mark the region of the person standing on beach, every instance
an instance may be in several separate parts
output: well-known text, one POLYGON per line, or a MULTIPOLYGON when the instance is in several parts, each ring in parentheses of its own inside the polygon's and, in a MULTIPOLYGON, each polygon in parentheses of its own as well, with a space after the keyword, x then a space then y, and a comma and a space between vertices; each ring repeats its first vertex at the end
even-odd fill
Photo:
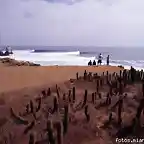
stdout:
POLYGON ((98 66, 100 64, 101 65, 103 57, 101 53, 100 53, 98 57, 98 66))
POLYGON ((107 65, 109 65, 109 54, 107 57, 107 65))
POLYGON ((93 64, 94 65, 96 65, 96 61, 94 59, 93 64))

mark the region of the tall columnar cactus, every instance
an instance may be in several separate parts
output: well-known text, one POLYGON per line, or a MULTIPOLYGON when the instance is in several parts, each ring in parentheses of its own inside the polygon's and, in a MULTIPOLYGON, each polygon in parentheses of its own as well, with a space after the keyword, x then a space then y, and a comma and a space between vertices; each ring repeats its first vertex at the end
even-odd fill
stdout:
POLYGON ((47 91, 47 96, 50 96, 51 94, 51 89, 49 87, 47 91))
POLYGON ((60 98, 59 89, 58 91, 58 86, 56 84, 56 91, 58 98, 60 98))
POLYGON ((35 144, 35 141, 34 134, 31 133, 29 137, 29 144, 35 144))
POLYGON ((120 69, 120 78, 122 78, 122 71, 120 69))
POLYGON ((25 134, 26 134, 31 130, 32 130, 35 125, 35 121, 31 121, 33 122, 29 123, 29 125, 25 128, 24 133, 25 134))
POLYGON ((49 143, 47 144, 55 144, 56 143, 55 140, 53 129, 53 125, 52 120, 48 120, 47 125, 47 129, 46 127, 47 131, 48 138, 49 142, 48 140, 49 143))
POLYGON ((95 101, 95 95, 96 94, 92 93, 92 102, 94 105, 95 101))
POLYGON ((78 71, 76 74, 76 78, 78 81, 79 78, 78 71))
POLYGON ((73 102, 75 102, 75 87, 73 87, 73 94, 72 92, 73 96, 73 102))
POLYGON ((69 109, 68 105, 65 105, 64 108, 64 112, 63 125, 63 133, 66 134, 68 130, 68 129, 69 116, 68 115, 69 109))
POLYGON ((69 90, 68 93, 68 101, 71 102, 71 90, 69 90))
POLYGON ((112 112, 110 112, 109 117, 108 123, 109 121, 109 124, 112 120, 112 112))
POLYGON ((58 104, 58 100, 57 97, 54 97, 53 104, 54 105, 53 109, 53 113, 56 112, 58 112, 58 106, 59 108, 58 104))
POLYGON ((30 100, 30 110, 32 114, 34 112, 34 108, 32 100, 30 100))
POLYGON ((63 126, 61 122, 56 122, 56 126, 57 136, 57 143, 59 144, 63 144, 63 126))
POLYGON ((88 123, 90 120, 90 114, 88 112, 88 105, 86 105, 85 108, 84 112, 86 117, 88 123))
POLYGON ((84 106, 87 102, 87 98, 88 92, 89 91, 85 90, 84 99, 83 104, 84 106))
POLYGON ((36 108, 36 112, 38 112, 40 110, 42 101, 41 98, 41 96, 38 101, 38 107, 36 108))
POLYGON ((41 92, 43 97, 46 97, 46 91, 44 90, 41 92))
POLYGON ((109 92, 107 95, 106 104, 109 105, 111 104, 111 98, 109 92))
POLYGON ((108 84, 109 78, 109 72, 107 70, 106 75, 106 80, 108 84))
POLYGON ((120 126, 122 121, 121 114, 122 110, 123 100, 121 99, 119 100, 118 109, 118 123, 120 126))
POLYGON ((30 111, 30 105, 28 103, 26 106, 26 113, 29 113, 30 111))
POLYGON ((84 74, 84 80, 88 79, 87 78, 87 71, 85 69, 84 74))

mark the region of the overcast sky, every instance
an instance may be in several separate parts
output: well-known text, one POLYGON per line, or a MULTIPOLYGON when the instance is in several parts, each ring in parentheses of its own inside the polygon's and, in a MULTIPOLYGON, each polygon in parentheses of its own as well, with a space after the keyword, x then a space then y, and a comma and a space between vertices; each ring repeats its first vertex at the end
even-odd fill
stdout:
POLYGON ((71 45, 94 46, 144 46, 144 0, 0 0, 0 22, 1 44, 20 45, 71 45))

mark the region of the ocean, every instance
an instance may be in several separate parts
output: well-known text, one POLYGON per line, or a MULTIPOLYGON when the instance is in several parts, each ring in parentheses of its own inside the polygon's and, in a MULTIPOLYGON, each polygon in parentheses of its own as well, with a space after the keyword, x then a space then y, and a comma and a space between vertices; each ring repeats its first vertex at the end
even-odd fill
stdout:
POLYGON ((143 56, 144 49, 142 48, 118 47, 91 47, 73 46, 11 46, 13 50, 14 55, 10 57, 19 60, 29 61, 40 64, 44 66, 55 65, 61 65, 59 66, 65 65, 70 66, 74 65, 85 66, 88 64, 89 60, 93 60, 96 59, 97 61, 97 57, 99 53, 102 53, 103 57, 104 57, 103 61, 103 65, 106 64, 106 59, 107 55, 110 55, 110 65, 115 65, 113 66, 122 65, 125 67, 129 69, 131 65, 132 66, 137 69, 144 69, 144 54, 143 56))

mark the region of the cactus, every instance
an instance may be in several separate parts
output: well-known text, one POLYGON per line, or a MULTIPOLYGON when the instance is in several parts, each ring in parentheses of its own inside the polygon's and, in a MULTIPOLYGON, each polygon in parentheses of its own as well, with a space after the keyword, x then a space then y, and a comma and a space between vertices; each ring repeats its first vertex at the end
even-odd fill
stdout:
POLYGON ((51 120, 48 120, 47 125, 47 133, 49 141, 50 144, 55 144, 55 140, 53 130, 53 124, 51 120))
POLYGON ((50 87, 47 91, 47 96, 50 96, 51 95, 51 91, 50 87))
POLYGON ((30 111, 30 107, 28 103, 26 106, 26 113, 29 113, 30 111))
POLYGON ((57 97, 54 97, 53 103, 54 103, 53 113, 56 112, 58 112, 58 101, 57 97))
POLYGON ((69 90, 68 95, 68 99, 70 103, 71 101, 71 90, 69 90))
POLYGON ((56 126, 57 136, 57 143, 59 144, 63 144, 63 126, 61 122, 56 122, 56 126))
POLYGON ((29 137, 29 144, 35 144, 35 139, 33 134, 31 133, 29 137))
POLYGON ((84 80, 88 79, 87 78, 87 73, 85 69, 84 74, 84 80))
POLYGON ((76 74, 76 78, 78 81, 79 78, 78 71, 76 74))
POLYGON ((110 123, 112 120, 112 112, 109 114, 109 118, 108 122, 110 123))
POLYGON ((87 99, 88 91, 86 89, 85 92, 84 97, 83 106, 87 103, 87 99))
POLYGON ((46 97, 46 91, 44 90, 41 92, 43 97, 46 97))
POLYGON ((59 89, 58 91, 58 86, 56 84, 56 91, 58 98, 60 98, 59 89))
POLYGON ((63 128, 63 133, 66 134, 68 130, 68 124, 69 120, 68 113, 69 112, 68 105, 65 105, 64 108, 64 115, 63 122, 63 126, 64 130, 63 128))
POLYGON ((27 134, 35 125, 35 121, 33 121, 25 128, 24 133, 25 134, 27 134))
POLYGON ((30 102, 30 110, 32 114, 34 110, 34 108, 33 103, 31 99, 30 102))
POLYGON ((109 92, 107 95, 106 104, 109 105, 111 104, 111 100, 109 92))
POLYGON ((90 120, 90 116, 88 112, 88 105, 86 105, 85 108, 84 112, 86 117, 88 123, 90 120))
POLYGON ((66 94, 64 92, 63 97, 64 102, 66 99, 66 94))
POLYGON ((75 102, 75 87, 73 87, 73 102, 75 102))
POLYGON ((10 108, 10 113, 12 118, 16 124, 22 124, 27 125, 29 123, 27 122, 29 121, 25 120, 19 116, 17 116, 14 112, 12 108, 10 108))
POLYGON ((95 95, 96 94, 92 93, 92 102, 94 105, 95 101, 95 95))
POLYGON ((41 96, 38 101, 38 107, 36 108, 36 112, 38 112, 39 111, 41 107, 41 102, 42 104, 41 100, 42 102, 41 98, 41 96))

